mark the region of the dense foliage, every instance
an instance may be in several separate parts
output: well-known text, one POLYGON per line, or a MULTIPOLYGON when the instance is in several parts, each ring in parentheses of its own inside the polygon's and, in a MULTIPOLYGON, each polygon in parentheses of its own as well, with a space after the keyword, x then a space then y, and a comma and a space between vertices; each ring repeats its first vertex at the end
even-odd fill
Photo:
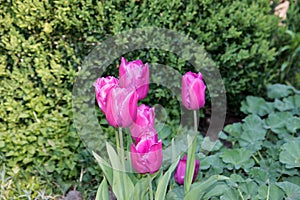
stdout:
MULTIPOLYGON (((259 97, 249 96, 242 102, 241 111, 248 115, 240 122, 227 125, 220 134, 220 139, 214 145, 213 149, 211 149, 207 138, 203 138, 199 136, 200 147, 199 152, 201 174, 199 178, 199 182, 193 185, 191 191, 191 198, 196 196, 200 199, 216 199, 229 200, 252 199, 270 199, 275 200, 288 199, 299 200, 300 196, 300 181, 299 172, 300 164, 299 160, 300 156, 299 150, 300 146, 300 91, 290 86, 277 84, 268 86, 267 99, 259 97), (222 145, 222 141, 228 141, 232 144, 230 148, 222 145)), ((167 199, 183 199, 183 187, 174 184, 173 189, 169 193, 167 199)))
MULTIPOLYGON (((228 96, 233 106, 248 94, 258 94, 262 91, 265 84, 277 80, 278 71, 274 66, 278 49, 274 46, 273 37, 278 27, 278 19, 272 13, 268 0, 262 0, 256 3, 247 0, 237 1, 162 1, 158 0, 150 1, 122 1, 67 0, 46 1, 32 0, 2 0, 0 6, 0 150, 0 164, 2 168, 1 197, 9 199, 13 196, 39 196, 38 192, 45 189, 47 193, 64 193, 71 185, 85 188, 90 186, 93 181, 99 181, 99 177, 93 177, 98 169, 94 163, 93 159, 80 140, 72 124, 72 89, 78 69, 90 51, 108 36, 133 28, 153 26, 171 29, 187 34, 204 46, 219 67, 225 83, 228 96)), ((193 67, 171 53, 152 49, 129 53, 128 59, 141 59, 145 62, 158 62, 169 66, 173 66, 182 73, 193 67)), ((176 102, 167 100, 170 95, 167 91, 159 90, 155 97, 161 104, 169 104, 169 113, 174 116, 178 116, 178 111, 173 108, 176 102)))

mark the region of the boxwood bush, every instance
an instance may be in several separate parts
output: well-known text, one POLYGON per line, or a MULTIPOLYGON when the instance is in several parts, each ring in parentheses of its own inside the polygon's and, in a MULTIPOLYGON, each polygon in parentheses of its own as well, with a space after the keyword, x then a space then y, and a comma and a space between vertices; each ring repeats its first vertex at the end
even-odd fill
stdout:
MULTIPOLYGON (((224 1, 177 0, 167 1, 154 0, 148 1, 121 0, 116 2, 108 1, 82 0, 48 0, 44 1, 34 0, 2 0, 0 7, 0 114, 0 145, 1 153, 0 165, 6 166, 7 175, 11 177, 18 177, 18 181, 14 182, 19 188, 11 191, 11 195, 20 195, 25 192, 21 180, 27 181, 29 177, 39 177, 51 186, 49 192, 53 189, 53 182, 57 183, 59 192, 64 193, 69 186, 66 181, 78 181, 82 171, 84 173, 82 182, 89 183, 94 180, 93 176, 98 168, 90 167, 95 166, 91 157, 86 151, 72 124, 72 87, 79 67, 84 59, 93 48, 107 37, 129 29, 152 26, 171 29, 188 35, 203 45, 212 58, 218 65, 224 80, 230 104, 232 108, 247 94, 260 94, 265 84, 276 80, 278 72, 273 66, 278 51, 273 44, 273 36, 277 28, 278 18, 273 14, 268 0, 262 0, 255 2, 246 0, 224 1)), ((151 49, 136 52, 127 55, 127 60, 138 59, 149 62, 159 62, 166 65, 175 66, 181 73, 194 68, 170 53, 151 49)), ((40 179, 36 178, 37 186, 29 195, 36 195, 37 190, 47 186, 38 184, 40 179)), ((158 95, 163 99, 169 98, 168 93, 162 91, 158 95)), ((169 106, 170 111, 175 117, 178 113, 169 106)), ((170 105, 175 105, 171 100, 170 105)))

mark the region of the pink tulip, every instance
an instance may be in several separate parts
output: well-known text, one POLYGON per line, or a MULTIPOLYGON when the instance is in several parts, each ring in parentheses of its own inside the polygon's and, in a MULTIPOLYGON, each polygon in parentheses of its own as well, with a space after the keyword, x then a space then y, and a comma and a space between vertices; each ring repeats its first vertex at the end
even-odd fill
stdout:
MULTIPOLYGON (((183 185, 184 183, 185 174, 186 172, 187 156, 185 155, 179 162, 176 169, 174 176, 175 180, 178 184, 183 185)), ((199 159, 198 161, 197 159, 195 162, 195 167, 194 172, 193 179, 192 181, 194 182, 198 174, 200 163, 199 159)))
POLYGON ((148 137, 146 136, 141 138, 141 140, 136 144, 138 145, 131 144, 131 160, 133 168, 136 172, 141 173, 141 174, 148 173, 152 174, 159 170, 162 164, 163 155, 162 152, 162 141, 160 140, 158 141, 157 137, 148 137))
POLYGON ((154 129, 154 121, 155 119, 154 108, 150 108, 150 107, 143 104, 141 104, 137 109, 137 116, 134 122, 130 127, 130 130, 132 138, 135 140, 140 137, 145 132, 150 129, 154 129))
POLYGON ((124 57, 122 57, 121 62, 119 69, 120 82, 119 80, 120 87, 128 88, 129 87, 136 89, 138 96, 138 100, 142 99, 146 97, 149 89, 149 68, 147 63, 144 65, 141 60, 136 60, 128 63, 124 57))
POLYGON ((113 87, 107 97, 106 118, 109 124, 115 127, 122 127, 124 128, 129 126, 132 124, 136 117, 138 101, 136 91, 129 88, 127 88, 113 87))
POLYGON ((197 110, 204 106, 205 102, 205 93, 206 87, 203 81, 201 73, 195 74, 197 73, 187 72, 186 74, 182 76, 182 101, 184 106, 189 110, 197 110))
POLYGON ((98 105, 103 112, 105 113, 106 111, 107 98, 108 94, 112 88, 116 87, 118 83, 118 79, 112 76, 110 76, 106 77, 98 78, 94 84, 96 96, 96 98, 98 105))

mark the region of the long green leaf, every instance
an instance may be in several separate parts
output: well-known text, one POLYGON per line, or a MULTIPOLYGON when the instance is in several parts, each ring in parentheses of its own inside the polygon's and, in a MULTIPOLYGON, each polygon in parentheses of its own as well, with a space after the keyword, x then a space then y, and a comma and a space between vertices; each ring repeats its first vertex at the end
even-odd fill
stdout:
POLYGON ((109 194, 107 182, 105 178, 106 177, 104 177, 97 191, 96 199, 94 200, 109 200, 109 194))
POLYGON ((118 200, 129 200, 132 192, 133 192, 134 188, 134 186, 130 178, 126 173, 127 172, 121 171, 123 168, 123 167, 117 154, 113 148, 109 143, 106 143, 106 145, 108 153, 113 169, 113 182, 112 187, 113 191, 116 196, 118 200))
POLYGON ((179 156, 176 161, 170 166, 168 170, 159 180, 156 193, 155 194, 155 200, 161 200, 165 199, 166 192, 169 181, 172 173, 175 169, 178 163, 179 159, 179 156))
POLYGON ((94 151, 92 152, 95 158, 103 172, 110 185, 112 185, 113 175, 113 170, 110 165, 109 163, 108 163, 96 153, 94 151))
POLYGON ((193 184, 190 191, 186 194, 184 200, 195 200, 195 198, 199 199, 199 200, 207 193, 205 192, 209 192, 209 189, 217 183, 217 181, 228 180, 229 178, 225 176, 219 175, 216 175, 212 176, 208 179, 202 182, 193 184))
POLYGON ((186 194, 190 189, 190 185, 191 186, 194 173, 195 165, 195 158, 196 146, 196 142, 197 138, 194 136, 192 141, 191 140, 191 137, 188 135, 187 134, 188 144, 190 144, 190 142, 192 142, 192 143, 191 147, 189 147, 187 157, 187 162, 185 175, 184 180, 184 188, 186 194))
POLYGON ((138 199, 141 200, 145 200, 147 198, 147 194, 146 196, 149 187, 148 180, 147 178, 142 178, 144 179, 141 179, 135 184, 134 189, 131 195, 130 200, 134 200, 138 199))

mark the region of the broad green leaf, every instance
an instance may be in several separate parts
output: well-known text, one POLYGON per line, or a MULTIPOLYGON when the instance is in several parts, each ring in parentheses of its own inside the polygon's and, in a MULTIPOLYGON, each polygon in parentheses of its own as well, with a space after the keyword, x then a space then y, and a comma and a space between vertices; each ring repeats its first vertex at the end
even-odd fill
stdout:
POLYGON ((209 152, 213 151, 217 151, 224 145, 219 141, 221 140, 212 141, 211 142, 210 137, 205 137, 202 143, 201 144, 201 148, 204 150, 209 152))
POLYGON ((241 168, 243 164, 247 163, 251 156, 252 155, 251 152, 246 149, 226 149, 221 156, 223 162, 233 164, 233 165, 235 169, 239 169, 241 168))
POLYGON ((224 191, 224 195, 223 195, 219 198, 222 200, 243 200, 240 195, 237 189, 235 189, 231 188, 231 189, 224 191))
POLYGON ((203 199, 211 199, 213 197, 218 197, 224 194, 224 192, 230 189, 230 188, 226 183, 222 182, 217 182, 203 197, 203 199))
POLYGON ((287 181, 295 184, 299 186, 300 186, 300 178, 299 174, 294 175, 296 176, 283 177, 282 181, 283 179, 283 181, 287 181))
POLYGON ((242 193, 248 198, 246 199, 252 199, 257 195, 257 191, 258 185, 252 180, 247 180, 246 182, 242 183, 239 184, 239 188, 242 193))
POLYGON ((155 195, 155 200, 160 200, 165 199, 167 189, 169 181, 173 171, 174 171, 177 165, 180 158, 178 157, 176 161, 172 164, 162 177, 161 176, 158 182, 157 189, 155 195))
POLYGON ((225 176, 219 175, 214 175, 204 181, 199 182, 192 184, 192 186, 190 190, 185 196, 184 200, 189 200, 202 199, 204 195, 212 189, 218 181, 228 180, 229 178, 225 176))
POLYGON ((296 131, 300 129, 300 117, 291 117, 293 118, 289 118, 286 122, 286 126, 287 130, 291 132, 292 133, 296 133, 296 131))
POLYGON ((287 169, 291 168, 300 167, 300 150, 299 152, 300 146, 300 141, 299 139, 297 140, 288 142, 281 146, 282 150, 280 153, 279 158, 279 159, 281 163, 285 164, 287 169))
POLYGON ((264 135, 266 131, 265 126, 265 122, 258 116, 253 114, 248 116, 243 120, 242 130, 243 128, 244 132, 246 130, 254 130, 260 133, 258 134, 260 135, 264 135))
POLYGON ((262 185, 258 187, 258 193, 257 197, 262 200, 268 199, 271 200, 280 200, 284 199, 284 192, 277 186, 273 183, 268 184, 270 185, 262 185))
POLYGON ((267 114, 272 112, 274 110, 273 105, 273 103, 267 102, 262 98, 261 97, 247 96, 246 100, 244 101, 242 101, 241 111, 246 114, 256 114, 260 116, 263 116, 267 114))
POLYGON ((106 181, 105 177, 104 177, 100 185, 99 186, 97 191, 96 198, 95 200, 108 200, 110 199, 109 196, 108 186, 106 181))
POLYGON ((284 182, 280 182, 275 184, 282 189, 285 193, 286 197, 286 199, 293 200, 299 200, 300 198, 300 186, 297 185, 286 181, 284 182))
POLYGON ((250 169, 249 172, 250 177, 255 180, 259 183, 263 184, 266 183, 269 178, 269 176, 268 172, 259 167, 254 167, 250 169))
POLYGON ((229 133, 230 136, 236 138, 238 138, 242 132, 242 124, 240 123, 235 123, 233 124, 227 125, 224 129, 225 132, 229 133))
POLYGON ((166 200, 182 200, 184 197, 184 190, 183 186, 179 186, 179 187, 174 188, 170 191, 169 191, 167 195, 166 200))
POLYGON ((275 84, 273 85, 268 85, 267 88, 267 95, 268 97, 273 99, 278 98, 280 98, 288 96, 292 93, 294 89, 293 87, 281 84, 275 84))
POLYGON ((242 126, 243 131, 242 131, 238 141, 241 147, 245 147, 253 152, 258 150, 261 148, 262 142, 265 138, 265 137, 267 130, 264 128, 265 124, 263 120, 259 117, 256 115, 250 115, 243 120, 244 122, 242 126))
POLYGON ((239 145, 242 147, 244 147, 253 152, 260 150, 263 143, 263 141, 265 138, 266 131, 260 131, 250 130, 246 130, 244 131, 243 131, 240 137, 239 141, 239 145))
POLYGON ((275 99, 274 103, 274 107, 278 110, 282 112, 285 111, 292 111, 294 108, 293 102, 289 100, 286 98, 282 100, 283 101, 276 99, 275 99))
POLYGON ((208 169, 214 173, 212 174, 220 174, 222 173, 225 166, 225 165, 222 161, 220 157, 220 153, 216 153, 218 154, 213 154, 206 157, 202 159, 200 159, 200 169, 202 170, 206 170, 208 169))
POLYGON ((271 113, 266 120, 267 129, 268 128, 270 128, 273 132, 278 134, 280 138, 284 137, 284 135, 288 134, 288 132, 286 128, 286 119, 288 119, 292 117, 293 115, 289 112, 274 112, 276 113, 271 113))

